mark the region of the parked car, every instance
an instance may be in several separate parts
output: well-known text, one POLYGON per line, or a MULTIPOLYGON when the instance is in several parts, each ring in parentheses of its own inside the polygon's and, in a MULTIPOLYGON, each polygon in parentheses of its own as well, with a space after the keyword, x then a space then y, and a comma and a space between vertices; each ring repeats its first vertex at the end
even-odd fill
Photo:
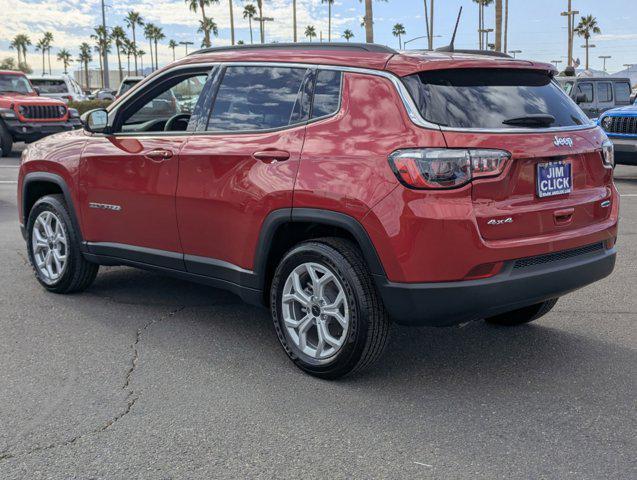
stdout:
POLYGON ((14 142, 23 141, 29 143, 51 134, 63 131, 72 130, 81 126, 79 115, 76 110, 67 108, 64 102, 57 99, 39 96, 27 77, 20 71, 0 71, 0 157, 10 155, 14 142))
POLYGON ((556 77, 557 80, 571 97, 589 117, 594 119, 599 117, 605 111, 621 106, 630 105, 631 87, 629 78, 601 77, 556 77))
POLYGON ((52 76, 50 75, 41 76, 29 75, 28 78, 35 89, 43 96, 63 100, 66 104, 70 101, 83 101, 88 99, 80 86, 74 79, 67 75, 52 76))
POLYGON ((109 89, 97 89, 92 92, 89 96, 89 100, 94 100, 111 101, 115 100, 116 96, 116 91, 109 89))
POLYGON ((84 113, 85 131, 51 136, 24 152, 18 180, 19 219, 36 278, 49 292, 66 293, 80 291, 92 284, 100 265, 131 265, 230 290, 248 302, 269 307, 278 339, 291 360, 307 373, 333 379, 368 366, 382 353, 392 321, 407 325, 447 326, 482 319, 503 327, 524 324, 547 314, 562 296, 611 274, 615 264, 619 198, 613 182, 613 147, 607 137, 553 81, 553 65, 505 58, 437 52, 399 53, 382 45, 354 44, 277 44, 201 50, 158 71, 106 108, 84 113), (144 106, 193 78, 204 84, 193 111, 142 123, 130 122, 144 106))
POLYGON ((637 165, 637 104, 635 104, 607 111, 599 118, 598 123, 606 133, 614 145, 616 164, 637 165))

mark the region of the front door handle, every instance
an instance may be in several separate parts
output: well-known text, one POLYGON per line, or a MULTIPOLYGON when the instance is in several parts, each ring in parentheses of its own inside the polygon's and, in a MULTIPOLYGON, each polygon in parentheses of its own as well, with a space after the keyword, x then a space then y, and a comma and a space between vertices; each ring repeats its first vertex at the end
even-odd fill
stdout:
POLYGON ((163 149, 157 149, 146 153, 145 157, 154 162, 159 162, 166 161, 173 157, 173 152, 169 150, 163 149))
POLYGON ((290 159, 290 153, 286 151, 280 150, 265 150, 253 153, 253 157, 258 160, 268 163, 271 163, 277 161, 284 161, 290 159))

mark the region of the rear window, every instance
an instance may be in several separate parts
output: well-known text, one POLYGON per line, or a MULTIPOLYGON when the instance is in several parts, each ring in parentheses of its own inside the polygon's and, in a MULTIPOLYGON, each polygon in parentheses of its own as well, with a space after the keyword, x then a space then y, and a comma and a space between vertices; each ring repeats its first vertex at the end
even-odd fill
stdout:
POLYGON ((519 128, 519 125, 508 125, 502 122, 532 115, 552 115, 556 120, 547 127, 564 127, 588 124, 589 120, 579 108, 568 97, 559 85, 555 84, 549 75, 543 72, 517 69, 449 69, 423 72, 406 77, 405 83, 422 115, 428 122, 455 128, 519 128))
POLYGON ((68 89, 64 80, 46 79, 31 79, 32 85, 38 88, 42 94, 51 94, 68 93, 68 89))

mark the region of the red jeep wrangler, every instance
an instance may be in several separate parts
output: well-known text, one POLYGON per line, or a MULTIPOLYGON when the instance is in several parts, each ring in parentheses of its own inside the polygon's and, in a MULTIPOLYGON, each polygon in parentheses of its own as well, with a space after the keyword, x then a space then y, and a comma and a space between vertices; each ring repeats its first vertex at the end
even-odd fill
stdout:
POLYGON ((21 72, 0 70, 0 157, 11 154, 13 142, 22 141, 29 143, 51 134, 81 127, 79 115, 76 110, 67 108, 63 101, 44 97, 40 97, 26 76, 21 72))
POLYGON ((128 265, 162 272, 235 292, 248 302, 269 305, 278 337, 289 357, 307 373, 331 379, 369 365, 383 351, 391 321, 411 325, 451 325, 478 319, 501 325, 518 325, 548 313, 559 297, 607 276, 614 270, 619 201, 613 181, 613 149, 602 130, 592 123, 553 80, 554 66, 515 59, 459 53, 401 53, 376 45, 278 45, 202 50, 155 72, 106 109, 84 114, 84 130, 52 136, 25 150, 19 178, 20 221, 37 280, 51 292, 66 293, 88 288, 101 265, 128 265), (152 118, 138 113, 170 89, 177 98, 180 113, 152 118))

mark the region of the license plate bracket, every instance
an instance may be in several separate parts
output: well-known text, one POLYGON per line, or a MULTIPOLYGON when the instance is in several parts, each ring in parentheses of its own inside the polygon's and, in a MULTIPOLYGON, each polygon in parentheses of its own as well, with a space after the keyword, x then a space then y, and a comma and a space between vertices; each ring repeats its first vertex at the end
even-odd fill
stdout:
POLYGON ((568 161, 552 161, 552 162, 537 163, 536 178, 536 187, 537 197, 542 198, 572 193, 572 164, 568 161))

